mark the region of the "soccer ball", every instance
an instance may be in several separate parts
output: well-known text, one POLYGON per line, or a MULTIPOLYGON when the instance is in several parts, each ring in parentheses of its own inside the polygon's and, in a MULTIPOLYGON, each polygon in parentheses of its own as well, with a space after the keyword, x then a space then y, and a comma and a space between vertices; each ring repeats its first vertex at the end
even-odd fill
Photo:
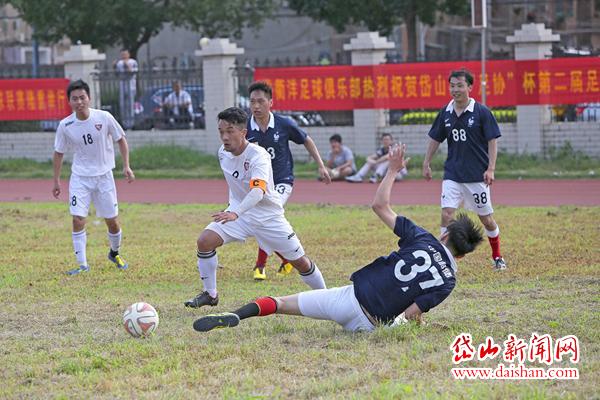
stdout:
POLYGON ((125 310, 123 317, 124 327, 127 332, 134 337, 146 337, 151 335, 156 329, 159 323, 159 317, 157 312, 154 307, 147 303, 143 302, 139 302, 131 305, 125 310))

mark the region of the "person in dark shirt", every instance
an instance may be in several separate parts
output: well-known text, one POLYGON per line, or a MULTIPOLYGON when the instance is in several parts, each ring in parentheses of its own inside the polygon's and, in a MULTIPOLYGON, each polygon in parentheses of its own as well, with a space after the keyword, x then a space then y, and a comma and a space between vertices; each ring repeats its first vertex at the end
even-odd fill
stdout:
MULTIPOLYGON (((294 162, 290 148, 290 141, 305 147, 318 166, 320 178, 327 184, 331 183, 331 179, 314 142, 292 119, 270 112, 273 105, 272 87, 263 81, 256 81, 249 86, 250 107, 252 115, 248 122, 247 129, 247 138, 249 142, 257 144, 267 150, 271 157, 271 162, 274 176, 275 190, 281 197, 282 205, 285 205, 291 195, 294 182, 294 162)), ((259 248, 257 259, 253 271, 254 280, 266 280, 265 268, 268 257, 266 252, 259 248)), ((291 264, 279 254, 281 261, 278 274, 284 276, 289 274, 293 269, 291 264)))
POLYGON ((386 256, 380 257, 352 274, 351 278, 352 284, 342 287, 316 290, 282 297, 261 297, 232 312, 209 315, 194 321, 194 330, 205 332, 216 328, 237 326, 242 319, 273 314, 299 315, 308 317, 335 321, 349 331, 373 331, 377 325, 388 325, 397 319, 415 319, 421 322, 421 315, 443 302, 455 287, 457 270, 456 259, 472 252, 483 239, 481 230, 464 214, 458 215, 457 219, 449 224, 447 230, 439 240, 433 235, 404 216, 398 215, 391 208, 390 195, 397 173, 406 166, 405 145, 398 145, 390 150, 390 164, 385 176, 379 186, 372 204, 373 212, 399 237, 398 248, 386 256))
POLYGON ((429 132, 429 143, 423 164, 423 175, 426 180, 431 180, 430 161, 441 143, 447 139, 448 145, 448 155, 445 163, 441 199, 442 214, 441 219, 441 235, 445 232, 457 209, 462 203, 465 208, 476 212, 484 226, 492 251, 492 259, 496 270, 506 270, 506 264, 500 252, 500 230, 494 219, 490 192, 490 188, 495 178, 494 174, 497 155, 497 139, 501 136, 499 127, 492 113, 488 108, 469 97, 473 83, 473 77, 468 70, 451 71, 449 78, 450 90, 453 100, 440 111, 429 132))

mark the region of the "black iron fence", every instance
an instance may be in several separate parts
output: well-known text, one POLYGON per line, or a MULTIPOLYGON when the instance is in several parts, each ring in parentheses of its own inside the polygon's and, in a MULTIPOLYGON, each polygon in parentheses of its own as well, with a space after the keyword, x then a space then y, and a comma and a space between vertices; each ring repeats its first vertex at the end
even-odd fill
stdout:
POLYGON ((33 68, 31 64, 0 64, 0 79, 15 79, 38 78, 63 78, 65 77, 63 65, 42 65, 38 66, 37 76, 34 76, 33 68))
POLYGON ((101 108, 112 113, 125 129, 139 129, 146 130, 155 128, 166 129, 198 128, 203 129, 205 125, 204 106, 204 91, 202 77, 202 67, 190 64, 182 65, 174 64, 148 67, 144 63, 137 73, 120 73, 106 65, 102 66, 95 79, 95 83, 98 87, 101 97, 101 108), (169 95, 174 92, 174 82, 180 82, 182 90, 188 93, 191 99, 191 108, 183 107, 168 107, 172 102, 166 100, 169 95))

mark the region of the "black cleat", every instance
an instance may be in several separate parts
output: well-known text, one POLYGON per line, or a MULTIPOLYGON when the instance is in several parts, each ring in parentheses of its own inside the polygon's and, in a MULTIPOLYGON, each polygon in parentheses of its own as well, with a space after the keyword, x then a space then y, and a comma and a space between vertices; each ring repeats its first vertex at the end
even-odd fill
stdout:
POLYGON ((194 322, 193 326, 196 331, 201 332, 207 332, 211 330, 219 328, 234 327, 238 325, 240 321, 239 315, 227 312, 223 313, 208 315, 200 318, 194 322))
POLYGON ((211 297, 207 291, 203 291, 195 297, 184 302, 184 306, 192 308, 198 308, 207 305, 212 306, 216 306, 219 300, 217 295, 215 298, 211 297))

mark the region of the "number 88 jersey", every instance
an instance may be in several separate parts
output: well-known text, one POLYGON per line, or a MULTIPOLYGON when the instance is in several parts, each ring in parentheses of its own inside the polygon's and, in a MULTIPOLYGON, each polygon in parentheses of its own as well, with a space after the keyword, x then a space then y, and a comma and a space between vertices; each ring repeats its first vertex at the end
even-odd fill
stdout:
POLYGON ((429 132, 430 138, 439 142, 448 141, 448 155, 444 167, 444 179, 461 183, 482 182, 484 173, 487 169, 489 164, 488 147, 488 142, 501 136, 499 127, 491 111, 486 107, 478 103, 471 98, 467 107, 458 117, 454 109, 454 99, 445 108, 440 111, 429 132))
POLYGON ((448 296, 455 286, 456 263, 449 250, 430 233, 415 224, 407 218, 398 215, 393 232, 400 237, 398 244, 400 248, 387 256, 378 258, 370 264, 355 272, 351 278, 354 284, 355 295, 361 305, 375 318, 384 323, 389 323, 413 303, 417 305, 422 312, 426 312, 439 304, 448 296))
POLYGON ((115 158, 113 142, 119 140, 125 136, 121 127, 111 114, 105 111, 90 108, 90 116, 85 120, 79 120, 74 113, 62 120, 58 126, 55 138, 54 151, 64 154, 69 148, 74 151, 71 172, 80 176, 100 176, 115 168, 115 158))

